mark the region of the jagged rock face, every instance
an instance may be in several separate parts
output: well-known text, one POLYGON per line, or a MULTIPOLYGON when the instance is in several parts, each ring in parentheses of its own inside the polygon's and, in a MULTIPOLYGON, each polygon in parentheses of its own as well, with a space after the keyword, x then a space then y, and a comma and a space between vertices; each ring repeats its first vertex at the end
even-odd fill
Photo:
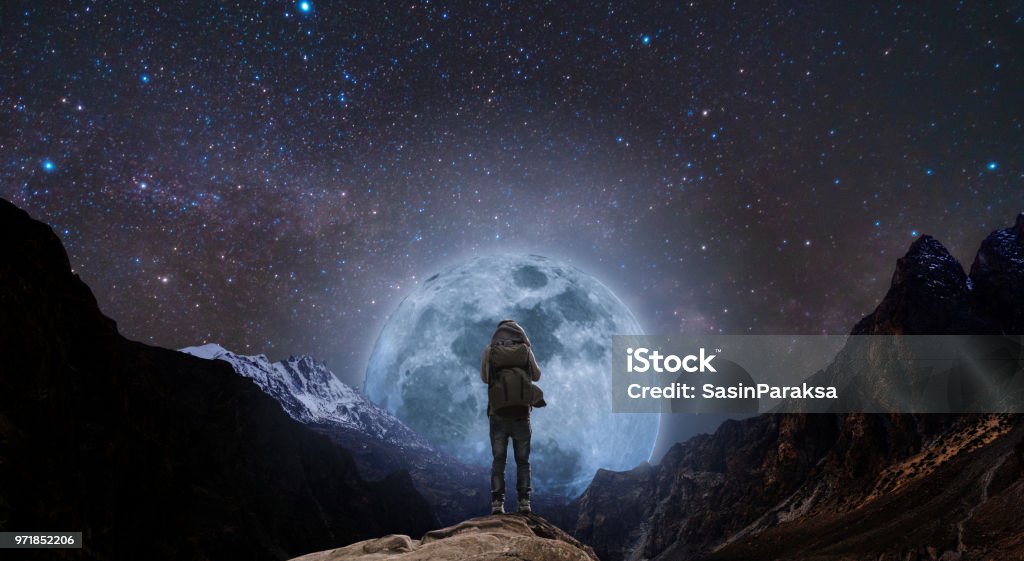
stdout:
POLYGON ((906 255, 898 260, 889 290, 882 302, 874 312, 860 321, 853 329, 853 334, 937 334, 963 332, 965 323, 970 322, 967 306, 969 291, 968 279, 959 262, 937 240, 924 234, 911 245, 906 255))
POLYGON ((645 537, 646 524, 658 499, 658 471, 649 464, 645 463, 628 472, 598 471, 587 490, 578 501, 578 519, 574 524, 576 536, 603 553, 604 557, 621 559, 645 537))
POLYGON ((313 553, 297 558, 293 561, 504 561, 599 561, 592 550, 537 515, 516 515, 489 516, 470 519, 453 526, 429 532, 417 541, 406 535, 390 535, 353 544, 347 547, 313 553))
POLYGON ((998 421, 982 417, 964 416, 933 442, 922 446, 920 453, 893 462, 875 481, 892 486, 883 492, 864 494, 839 488, 831 493, 853 499, 852 504, 845 508, 812 507, 806 514, 790 522, 763 528, 758 533, 733 541, 710 553, 706 558, 722 560, 763 559, 873 560, 879 559, 1019 559, 1024 551, 1011 543, 1024 531, 1024 523, 1013 509, 996 511, 993 519, 978 519, 979 514, 992 512, 995 505, 1005 506, 1021 482, 1019 473, 1011 486, 997 491, 992 484, 995 474, 1003 470, 1024 432, 1019 418, 1008 418, 998 421), (985 540, 970 532, 973 528, 986 528, 985 540), (898 474, 896 484, 886 483, 894 472, 898 474))
MULTIPOLYGON (((702 435, 673 447, 658 466, 643 466, 626 473, 600 473, 575 504, 575 535, 591 544, 604 561, 628 559, 682 560, 693 559, 800 559, 831 560, 1024 558, 1024 517, 1018 516, 1024 493, 1024 419, 1018 415, 959 415, 802 414, 788 413, 726 422, 712 435, 702 435)), ((991 234, 980 249, 970 278, 939 242, 923 235, 898 262, 890 289, 875 311, 855 325, 853 334, 951 334, 1020 333, 1024 294, 1024 219, 1018 218, 1016 226, 991 234)))
POLYGON ((1024 334, 1024 247, 1024 212, 1017 216, 1016 222, 1013 227, 993 232, 983 241, 972 266, 970 276, 974 288, 975 306, 980 312, 993 318, 1006 334, 1024 334))
POLYGON ((430 507, 414 489, 407 473, 374 483, 363 481, 349 453, 288 417, 278 404, 249 380, 236 375, 228 365, 129 341, 119 335, 114 322, 102 315, 90 290, 71 272, 65 251, 52 231, 6 201, 0 200, 0 308, 5 312, 0 331, 0 453, 0 532, 33 529, 83 530, 85 547, 78 556, 84 559, 276 559, 392 531, 417 532, 431 527, 430 507))
POLYGON ((836 417, 829 415, 772 415, 738 421, 726 421, 714 436, 701 435, 672 448, 657 467, 642 467, 627 473, 600 472, 578 503, 579 515, 575 535, 593 546, 600 557, 606 561, 634 557, 650 558, 666 552, 679 556, 695 555, 751 524, 769 509, 793 494, 806 479, 816 473, 818 463, 835 439, 838 430, 836 417))

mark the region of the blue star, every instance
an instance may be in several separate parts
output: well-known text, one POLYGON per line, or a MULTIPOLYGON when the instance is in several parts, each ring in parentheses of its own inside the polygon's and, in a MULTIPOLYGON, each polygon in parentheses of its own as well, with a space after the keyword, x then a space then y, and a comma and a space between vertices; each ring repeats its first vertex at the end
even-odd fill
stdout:
POLYGON ((987 169, 990 171, 994 171, 998 169, 998 163, 994 161, 990 161, 987 165, 987 169))
POLYGON ((140 76, 140 80, 143 84, 147 84, 150 82, 150 78, 148 74, 141 74, 140 76))
POLYGON ((926 175, 931 176, 934 174, 934 170, 930 168, 929 168, 925 170, 926 175))
POLYGON ((911 235, 914 237, 916 237, 920 234, 919 233, 916 229, 911 231, 911 235))
POLYGON ((881 221, 879 220, 874 221, 874 227, 880 227, 881 225, 881 221))
POLYGON ((42 162, 42 169, 47 173, 55 171, 56 167, 54 162, 49 159, 44 159, 42 162))
POLYGON ((304 13, 309 13, 312 9, 312 4, 308 1, 300 1, 298 5, 299 10, 304 13))
POLYGON ((651 41, 651 37, 648 35, 642 35, 641 40, 642 44, 645 45, 649 45, 651 41))

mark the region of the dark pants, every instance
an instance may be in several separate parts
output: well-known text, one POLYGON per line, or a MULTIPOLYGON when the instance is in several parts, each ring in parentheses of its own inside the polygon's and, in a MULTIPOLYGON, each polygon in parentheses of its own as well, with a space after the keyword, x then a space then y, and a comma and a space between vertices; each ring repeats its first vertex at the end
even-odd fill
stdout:
POLYGON ((503 417, 496 414, 490 417, 490 437, 493 457, 491 482, 492 500, 503 499, 505 494, 505 471, 509 438, 512 439, 517 476, 517 492, 519 497, 528 499, 532 490, 529 457, 530 453, 531 429, 529 417, 521 418, 515 418, 503 417))

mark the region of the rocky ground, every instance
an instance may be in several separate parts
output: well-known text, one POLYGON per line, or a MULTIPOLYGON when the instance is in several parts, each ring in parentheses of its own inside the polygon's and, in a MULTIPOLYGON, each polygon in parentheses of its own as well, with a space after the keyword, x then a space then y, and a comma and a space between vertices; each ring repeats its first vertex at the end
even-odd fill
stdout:
POLYGON ((474 518, 449 527, 428 532, 419 539, 394 534, 349 545, 345 547, 313 553, 296 558, 292 561, 541 561, 599 561, 592 549, 578 541, 537 515, 506 514, 474 518))

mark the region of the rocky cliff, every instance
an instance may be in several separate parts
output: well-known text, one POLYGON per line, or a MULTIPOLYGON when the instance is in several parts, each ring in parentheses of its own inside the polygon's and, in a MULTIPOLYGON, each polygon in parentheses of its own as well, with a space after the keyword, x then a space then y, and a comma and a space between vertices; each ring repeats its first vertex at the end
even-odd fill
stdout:
POLYGON ((470 519, 455 525, 426 533, 421 539, 413 539, 406 535, 390 535, 353 544, 346 547, 313 553, 297 558, 292 561, 460 561, 599 561, 592 550, 539 516, 514 514, 489 516, 470 519))
MULTIPOLYGON (((607 561, 630 559, 813 559, 817 560, 898 559, 1024 559, 1024 517, 1019 516, 1024 490, 1024 420, 1015 415, 932 415, 804 414, 788 413, 725 422, 717 431, 674 446, 657 466, 645 465, 626 473, 599 472, 586 492, 557 519, 607 561)), ((874 312, 855 325, 853 334, 1019 334, 1024 332, 1024 217, 1019 215, 1014 226, 990 234, 979 250, 969 275, 933 237, 921 236, 898 262, 890 290, 874 312)))
POLYGON ((101 314, 90 289, 71 271, 66 253, 53 231, 4 200, 0 204, 0 389, 0 531, 83 530, 83 550, 26 551, 51 560, 63 552, 76 559, 278 559, 390 532, 422 532, 432 526, 429 506, 414 489, 408 474, 397 473, 379 482, 363 481, 348 451, 292 419, 250 380, 236 375, 228 365, 126 340, 118 333, 114 322, 101 314))

